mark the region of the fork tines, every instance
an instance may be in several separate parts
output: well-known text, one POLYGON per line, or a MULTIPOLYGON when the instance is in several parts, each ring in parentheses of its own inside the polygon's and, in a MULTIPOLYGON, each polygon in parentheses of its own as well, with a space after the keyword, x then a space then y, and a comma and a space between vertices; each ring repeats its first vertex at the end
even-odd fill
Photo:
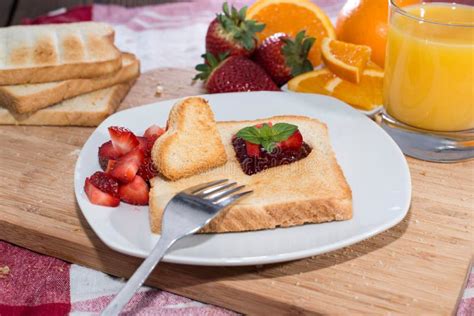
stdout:
POLYGON ((220 180, 214 181, 194 186, 184 191, 187 194, 193 195, 199 198, 207 200, 214 204, 222 206, 226 206, 247 195, 253 192, 252 190, 236 193, 245 188, 245 185, 237 186, 237 182, 231 182, 230 184, 228 179, 222 179, 220 180))

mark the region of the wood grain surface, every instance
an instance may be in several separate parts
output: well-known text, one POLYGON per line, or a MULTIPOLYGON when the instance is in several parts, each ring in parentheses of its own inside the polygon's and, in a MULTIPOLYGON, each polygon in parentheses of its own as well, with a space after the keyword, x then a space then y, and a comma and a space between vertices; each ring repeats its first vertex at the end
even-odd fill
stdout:
MULTIPOLYGON (((436 164, 408 159, 413 180, 413 196, 411 210, 403 221, 393 228, 370 239, 334 252, 288 263, 259 266, 226 268, 185 266, 162 263, 149 279, 148 284, 201 301, 218 305, 248 314, 389 313, 428 314, 447 315, 454 312, 473 251, 474 173, 474 162, 451 164, 436 164)), ((89 128, 29 127, 2 126, 0 130, 0 239, 46 254, 122 277, 129 277, 141 260, 114 252, 100 241, 86 222, 76 204, 73 189, 74 165, 81 147, 93 130, 89 128)), ((124 102, 122 109, 161 100, 202 93, 200 85, 191 85, 192 70, 161 69, 142 75, 124 102), (164 85, 164 94, 160 97, 154 96, 157 84, 164 85)))

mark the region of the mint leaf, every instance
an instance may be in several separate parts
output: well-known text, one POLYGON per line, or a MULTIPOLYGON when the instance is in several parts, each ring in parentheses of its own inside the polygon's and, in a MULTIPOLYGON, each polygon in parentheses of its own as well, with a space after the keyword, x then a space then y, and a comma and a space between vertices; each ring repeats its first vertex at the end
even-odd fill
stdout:
POLYGON ((269 153, 273 152, 276 147, 278 142, 285 141, 298 130, 298 126, 286 123, 278 123, 272 126, 265 122, 259 129, 255 126, 246 127, 237 132, 236 136, 254 144, 260 145, 269 153))
POLYGON ((278 123, 274 125, 273 125, 272 129, 273 133, 273 137, 272 137, 274 142, 278 142, 287 140, 290 136, 294 134, 298 128, 296 125, 285 123, 278 123))
POLYGON ((273 135, 272 128, 266 123, 264 123, 261 128, 258 129, 260 133, 260 135, 263 139, 267 140, 271 140, 273 135))
POLYGON ((241 129, 236 135, 236 136, 254 144, 261 144, 261 138, 259 129, 253 126, 252 126, 241 129))
POLYGON ((270 140, 263 140, 261 144, 265 151, 269 152, 267 153, 272 153, 273 151, 276 147, 276 143, 274 141, 270 140))

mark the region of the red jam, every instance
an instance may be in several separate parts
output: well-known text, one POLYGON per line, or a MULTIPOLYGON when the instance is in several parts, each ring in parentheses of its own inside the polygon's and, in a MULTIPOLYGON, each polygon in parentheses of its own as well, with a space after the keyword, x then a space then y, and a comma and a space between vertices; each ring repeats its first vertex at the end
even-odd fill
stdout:
POLYGON ((248 155, 246 147, 246 143, 242 138, 234 137, 232 143, 238 160, 244 173, 248 175, 252 175, 267 169, 270 168, 292 163, 307 157, 311 153, 312 149, 307 143, 303 142, 301 148, 297 149, 291 149, 283 150, 278 147, 271 153, 267 152, 260 145, 260 155, 257 157, 248 155))

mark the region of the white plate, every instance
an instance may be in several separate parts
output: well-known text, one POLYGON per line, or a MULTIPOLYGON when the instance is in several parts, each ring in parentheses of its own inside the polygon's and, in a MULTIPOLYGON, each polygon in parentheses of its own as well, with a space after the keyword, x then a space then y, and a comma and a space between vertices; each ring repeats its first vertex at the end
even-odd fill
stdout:
MULTIPOLYGON (((409 208, 411 196, 411 183, 409 170, 404 156, 392 139, 372 121, 352 108, 333 98, 319 95, 272 92, 256 92, 209 95, 204 96, 212 106, 217 120, 237 120, 254 119, 287 114, 304 115, 320 119, 328 125, 331 141, 338 160, 352 189, 353 195, 353 220, 253 232, 203 235, 190 236, 176 243, 164 258, 164 261, 183 264, 224 266, 235 265, 265 264, 293 260, 328 252, 357 242, 379 233, 395 225, 404 218, 409 208)), ((84 179, 100 169, 97 157, 97 148, 109 139, 107 127, 114 125, 125 126, 140 135, 151 124, 165 125, 169 111, 175 100, 169 100, 119 112, 111 116, 96 129, 82 148, 75 170, 75 193, 80 207, 89 224, 105 244, 117 251, 134 256, 146 257, 160 236, 150 233, 147 207, 137 207, 123 203, 117 208, 110 208, 93 205, 88 200, 83 190, 84 179)))
MULTIPOLYGON (((358 109, 354 108, 358 111, 370 117, 371 117, 376 114, 382 109, 382 105, 380 105, 375 108, 371 110, 366 110, 358 109)), ((302 92, 296 92, 289 89, 287 84, 286 84, 281 87, 281 89, 282 91, 292 93, 304 93, 302 92)))

